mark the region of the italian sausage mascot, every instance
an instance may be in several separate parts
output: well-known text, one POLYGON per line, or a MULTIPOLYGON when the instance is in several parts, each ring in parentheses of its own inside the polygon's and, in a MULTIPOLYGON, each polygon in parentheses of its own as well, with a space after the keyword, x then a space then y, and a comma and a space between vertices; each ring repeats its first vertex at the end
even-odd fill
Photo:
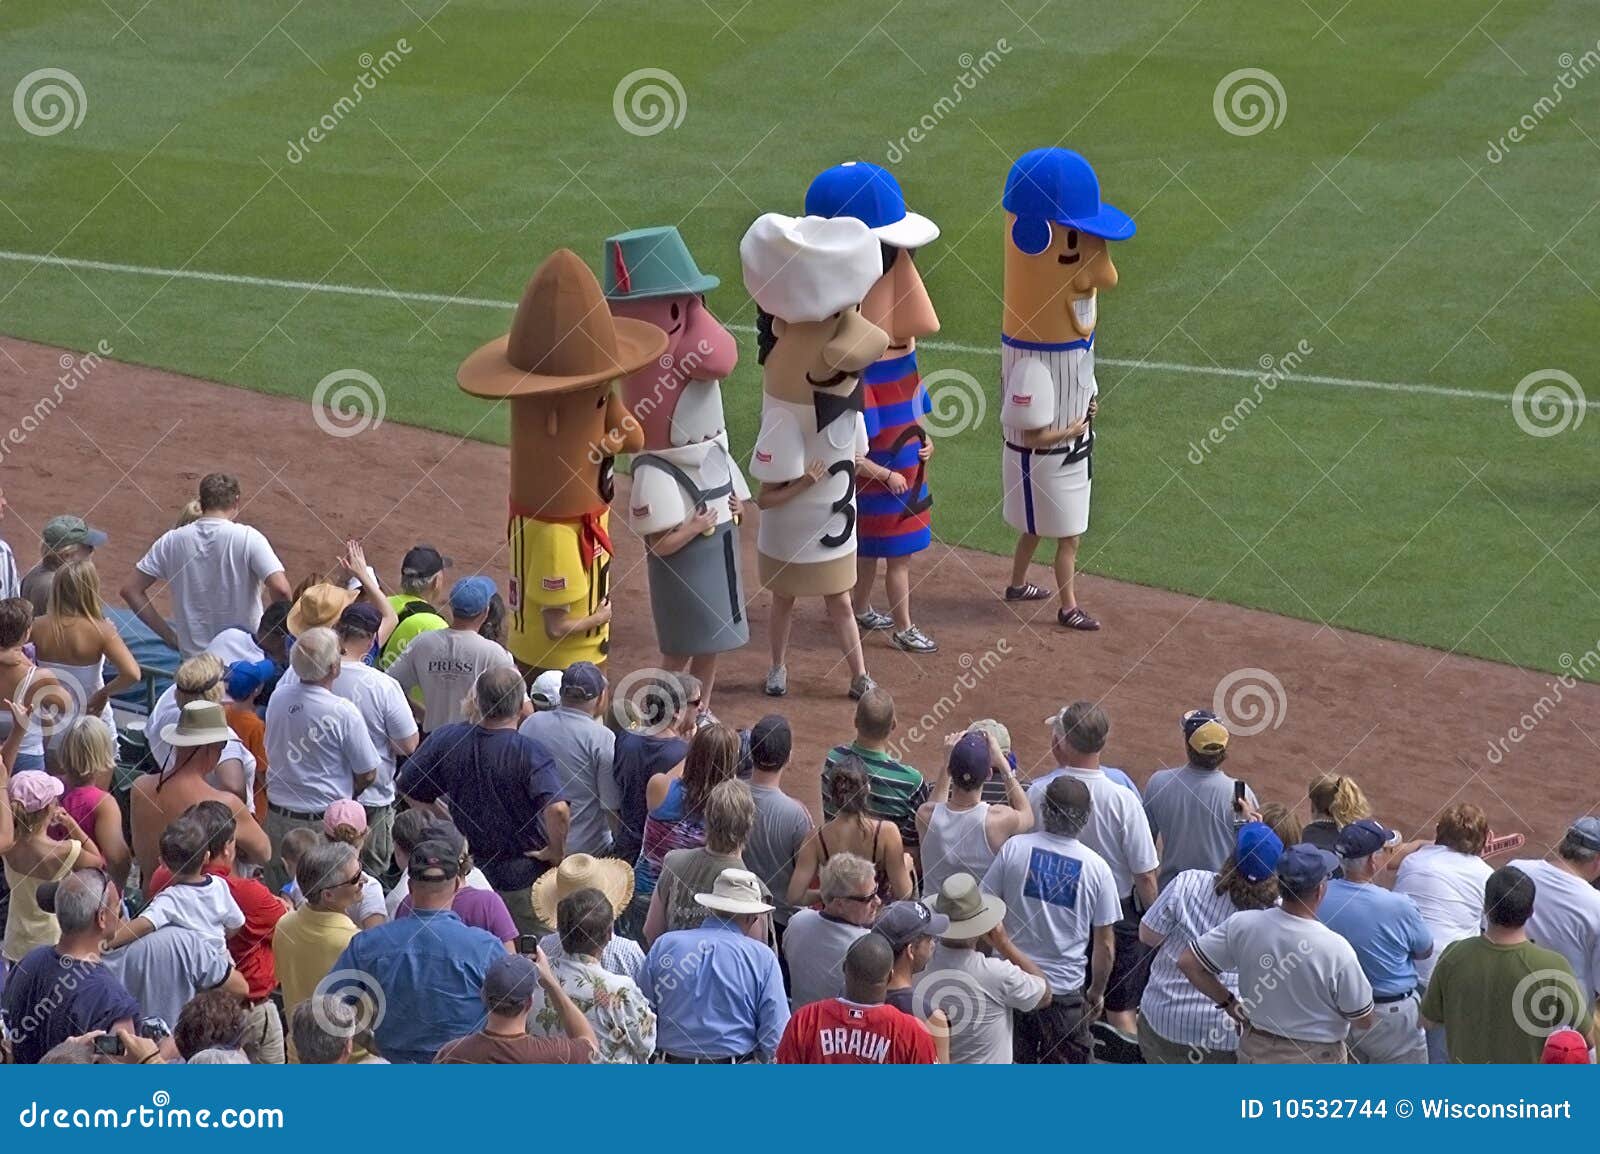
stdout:
POLYGON ((1101 625, 1078 604, 1073 587, 1078 540, 1088 527, 1097 390, 1094 372, 1094 344, 1099 290, 1115 287, 1118 279, 1107 242, 1127 239, 1136 232, 1132 218, 1101 200, 1098 178, 1086 160, 1074 151, 1054 147, 1031 150, 1014 163, 1007 176, 1002 202, 1005 214, 1002 353, 1003 515, 1018 535, 1006 601, 1046 600, 1052 593, 1029 582, 1026 575, 1041 538, 1056 539, 1055 574, 1059 590, 1058 624, 1072 630, 1098 630, 1101 625))
POLYGON ((561 248, 548 257, 534 273, 518 305, 510 332, 473 352, 458 369, 458 385, 471 396, 510 402, 510 492, 508 534, 512 579, 508 600, 510 651, 526 674, 563 668, 577 661, 603 662, 609 650, 611 540, 607 529, 615 453, 642 449, 644 439, 611 384, 656 360, 667 348, 668 335, 650 323, 630 318, 613 318, 595 276, 574 252, 561 248))
POLYGON ((621 381, 623 401, 643 432, 644 452, 633 457, 628 524, 645 541, 651 607, 663 667, 677 671, 686 668, 703 683, 702 710, 708 715, 719 654, 743 646, 750 638, 741 573, 739 521, 750 491, 729 449, 720 385, 737 364, 737 343, 706 307, 703 295, 719 286, 718 277, 700 272, 676 227, 638 229, 607 239, 602 265, 606 297, 613 314, 645 321, 668 333, 668 348, 657 360, 621 381))
POLYGON ((769 213, 757 219, 741 240, 740 252, 745 286, 757 304, 758 358, 763 370, 762 424, 752 458, 751 475, 762 484, 754 502, 762 509, 757 544, 761 583, 772 592, 771 665, 764 692, 775 697, 787 693, 787 650, 795 600, 800 597, 822 597, 850 676, 849 695, 857 699, 872 688, 850 599, 856 580, 856 470, 868 451, 860 372, 883 357, 889 336, 862 316, 859 305, 883 273, 878 241, 867 226, 855 218, 792 217, 769 213))

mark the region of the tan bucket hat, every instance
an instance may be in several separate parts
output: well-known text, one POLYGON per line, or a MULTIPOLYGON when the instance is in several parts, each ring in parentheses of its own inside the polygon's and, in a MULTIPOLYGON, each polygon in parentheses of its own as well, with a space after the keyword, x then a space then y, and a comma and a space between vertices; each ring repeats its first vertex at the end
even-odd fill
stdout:
POLYGON ((1007 910, 1005 902, 997 896, 984 893, 973 875, 964 872, 954 874, 946 879, 938 895, 925 899, 936 912, 950 918, 950 928, 939 936, 950 939, 965 940, 980 937, 996 927, 1004 920, 1007 910))
POLYGON ((178 721, 164 726, 161 733, 161 741, 172 747, 194 747, 226 742, 234 738, 222 705, 213 702, 193 701, 183 705, 178 721))
POLYGON ((294 604, 286 617, 286 627, 292 635, 298 636, 315 627, 331 627, 336 623, 344 610, 359 597, 359 591, 324 582, 309 586, 294 604))

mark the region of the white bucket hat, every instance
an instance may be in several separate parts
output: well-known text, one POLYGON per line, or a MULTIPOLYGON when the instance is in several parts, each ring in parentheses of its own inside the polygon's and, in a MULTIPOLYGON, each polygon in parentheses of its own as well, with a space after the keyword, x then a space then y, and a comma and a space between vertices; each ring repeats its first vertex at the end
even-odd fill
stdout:
POLYGON ((883 273, 879 241, 865 224, 855 218, 792 217, 770 212, 757 218, 741 240, 740 252, 745 286, 760 308, 768 314, 792 323, 816 322, 860 303, 883 273))
POLYGON ((699 904, 711 910, 734 914, 757 914, 771 911, 774 907, 763 900, 764 894, 762 883, 756 875, 744 869, 731 868, 723 870, 715 882, 711 893, 696 894, 694 900, 699 904))

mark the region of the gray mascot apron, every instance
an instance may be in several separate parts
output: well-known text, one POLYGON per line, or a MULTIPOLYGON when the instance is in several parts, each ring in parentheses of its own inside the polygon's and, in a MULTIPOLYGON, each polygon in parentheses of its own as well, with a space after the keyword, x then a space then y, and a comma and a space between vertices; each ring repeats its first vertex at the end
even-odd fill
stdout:
MULTIPOLYGON (((688 656, 719 653, 743 647, 750 639, 740 573, 738 524, 730 519, 721 523, 708 535, 700 535, 668 557, 648 552, 647 565, 651 604, 659 648, 665 655, 688 656)), ((710 500, 726 499, 733 491, 732 480, 710 489, 701 489, 682 468, 658 455, 647 453, 633 457, 633 472, 646 468, 659 468, 679 484, 691 509, 702 510, 710 500)))

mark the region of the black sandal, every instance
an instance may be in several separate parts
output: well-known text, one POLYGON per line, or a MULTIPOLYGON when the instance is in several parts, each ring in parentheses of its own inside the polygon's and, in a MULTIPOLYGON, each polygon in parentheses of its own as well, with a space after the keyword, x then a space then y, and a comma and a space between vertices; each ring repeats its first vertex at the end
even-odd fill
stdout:
POLYGON ((1035 585, 1030 582, 1023 585, 1006 587, 1004 594, 1004 600, 1008 602, 1023 602, 1043 600, 1052 596, 1052 591, 1035 585))

